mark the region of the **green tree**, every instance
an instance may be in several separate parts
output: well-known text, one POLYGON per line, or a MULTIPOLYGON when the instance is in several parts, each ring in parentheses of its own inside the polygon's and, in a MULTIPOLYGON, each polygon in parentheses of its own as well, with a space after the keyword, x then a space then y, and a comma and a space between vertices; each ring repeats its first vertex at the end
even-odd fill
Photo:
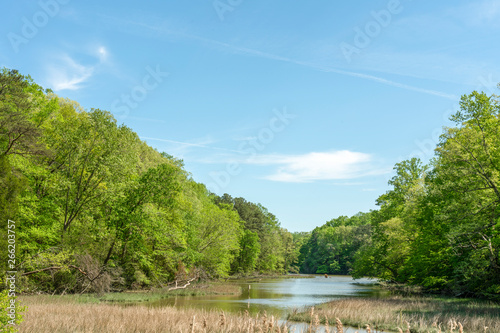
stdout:
POLYGON ((500 105, 497 97, 474 92, 461 98, 460 109, 451 119, 457 127, 445 129, 436 151, 430 196, 435 206, 432 217, 435 224, 439 225, 447 243, 445 248, 449 251, 442 252, 438 259, 443 259, 444 254, 448 255, 447 263, 451 266, 451 271, 446 277, 446 287, 463 293, 493 295, 500 293, 500 283, 497 278, 500 274, 500 263, 499 258, 500 238, 498 225, 500 214, 500 141, 500 105))
POLYGON ((407 282, 406 263, 410 255, 410 246, 417 235, 417 229, 414 222, 415 218, 414 213, 415 207, 426 190, 425 185, 428 167, 423 164, 417 157, 396 164, 394 168, 396 175, 388 182, 393 188, 381 196, 376 200, 381 209, 373 213, 371 237, 360 249, 356 256, 354 267, 353 276, 358 277, 367 276, 380 278, 388 281, 407 282))
POLYGON ((235 261, 233 266, 233 271, 238 272, 242 272, 246 273, 255 271, 256 266, 259 256, 261 247, 257 233, 247 229, 244 229, 241 236, 239 243, 240 247, 240 252, 235 261))

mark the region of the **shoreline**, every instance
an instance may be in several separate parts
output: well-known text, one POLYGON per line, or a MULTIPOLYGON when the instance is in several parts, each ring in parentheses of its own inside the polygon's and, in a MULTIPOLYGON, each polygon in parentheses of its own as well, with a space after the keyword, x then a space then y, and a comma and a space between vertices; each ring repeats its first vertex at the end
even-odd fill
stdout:
MULTIPOLYGON (((310 315, 311 307, 303 307, 293 310, 280 317, 269 312, 265 315, 281 324, 285 322, 294 323, 299 327, 313 323, 320 331, 327 319, 330 327, 336 327, 336 317, 351 331, 365 332, 366 324, 370 325, 372 332, 397 332, 400 327, 406 333, 408 328, 411 333, 428 333, 447 332, 453 327, 457 333, 459 323, 463 326, 464 332, 484 332, 484 327, 488 327, 486 333, 500 333, 500 304, 492 301, 449 297, 440 297, 425 295, 404 295, 403 294, 369 298, 364 297, 344 298, 320 304, 314 306, 314 316, 310 315)), ((257 277, 256 276, 229 280, 193 283, 189 288, 170 291, 162 289, 130 291, 117 293, 73 295, 21 295, 20 300, 23 305, 28 305, 27 326, 40 320, 28 314, 33 311, 44 318, 52 312, 51 307, 60 311, 60 307, 69 309, 66 321, 79 311, 94 312, 100 309, 117 314, 120 309, 134 308, 135 310, 122 310, 137 316, 149 316, 153 313, 168 313, 180 316, 187 322, 186 313, 199 318, 216 313, 220 316, 222 312, 218 309, 209 310, 191 307, 179 308, 169 306, 150 308, 146 303, 173 297, 194 296, 241 295, 243 289, 234 282, 251 280, 257 277), (42 315, 44 306, 49 313, 42 315), (115 308, 100 307, 98 306, 110 306, 115 308)), ((265 311, 249 315, 247 311, 230 311, 226 309, 225 316, 233 318, 234 322, 250 324, 250 317, 255 322, 264 315, 265 311)), ((76 331, 82 328, 74 327, 76 331)), ((144 332, 150 332, 145 328, 144 332)), ((381 285, 382 289, 387 290, 381 285)))

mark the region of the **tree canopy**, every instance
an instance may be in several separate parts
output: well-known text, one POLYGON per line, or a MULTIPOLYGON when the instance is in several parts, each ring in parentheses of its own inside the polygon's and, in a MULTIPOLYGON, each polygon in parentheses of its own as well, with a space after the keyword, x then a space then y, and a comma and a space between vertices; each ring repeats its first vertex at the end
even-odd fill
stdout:
POLYGON ((291 234, 281 228, 278 220, 261 205, 249 202, 242 198, 233 198, 226 194, 221 197, 209 192, 203 184, 195 182, 184 168, 182 161, 166 153, 160 153, 142 141, 130 128, 118 124, 110 112, 98 109, 84 110, 76 102, 59 97, 37 85, 29 76, 23 76, 14 70, 2 69, 0 76, 0 201, 1 228, 5 231, 8 219, 16 221, 17 249, 16 269, 22 275, 18 286, 27 291, 74 292, 116 290, 166 285, 172 281, 196 277, 205 278, 225 277, 234 273, 268 272, 285 273, 293 263, 291 234))
POLYGON ((474 92, 461 97, 460 108, 451 118, 456 126, 444 129, 435 151, 435 156, 427 166, 416 158, 397 163, 394 168, 395 175, 389 182, 391 189, 377 199, 379 209, 349 218, 341 217, 330 221, 306 235, 300 250, 299 264, 302 272, 319 273, 351 274, 355 277, 371 277, 391 282, 418 285, 430 292, 445 292, 455 295, 493 298, 498 299, 500 294, 500 228, 500 117, 500 105, 498 96, 488 96, 484 93, 474 92))

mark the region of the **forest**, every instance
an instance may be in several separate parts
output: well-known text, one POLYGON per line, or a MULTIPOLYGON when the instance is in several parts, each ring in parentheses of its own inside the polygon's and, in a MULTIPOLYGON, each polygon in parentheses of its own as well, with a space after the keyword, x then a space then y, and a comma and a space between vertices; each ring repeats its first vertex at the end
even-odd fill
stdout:
MULTIPOLYGON (((15 269, 20 276, 17 287, 24 292, 49 292, 54 293, 101 292, 162 286, 174 281, 182 283, 195 278, 206 279, 226 277, 232 274, 244 274, 256 271, 280 274, 289 271, 296 260, 292 236, 264 206, 226 195, 220 197, 208 191, 204 185, 194 181, 183 166, 183 162, 165 153, 160 153, 141 140, 130 128, 118 124, 109 112, 97 109, 85 111, 76 102, 59 97, 37 85, 30 77, 4 67, 0 77, 0 180, 1 184, 0 211, 3 235, 10 219, 14 222, 17 247, 15 269)), ((7 248, 7 237, 2 237, 2 248, 7 248)), ((2 261, 3 271, 7 269, 7 261, 2 261)))
POLYGON ((378 197, 377 202, 379 209, 353 216, 336 218, 315 229, 303 241, 299 256, 301 272, 313 273, 350 274, 357 278, 366 276, 389 282, 422 287, 425 291, 451 294, 455 296, 499 299, 500 291, 500 149, 500 110, 499 97, 475 91, 461 97, 460 109, 451 117, 455 127, 444 128, 436 148, 434 158, 426 165, 416 158, 398 162, 394 168, 394 176, 389 182, 391 189, 378 197))
MULTIPOLYGON (((460 108, 451 118, 455 127, 444 128, 433 159, 426 165, 416 157, 397 163, 387 192, 377 198, 378 209, 348 217, 337 217, 310 232, 292 233, 283 228, 277 218, 262 205, 225 194, 221 196, 209 192, 203 184, 194 181, 181 160, 148 146, 132 129, 118 123, 110 112, 98 109, 84 110, 77 102, 62 98, 36 84, 29 76, 4 68, 0 75, 0 225, 5 235, 10 220, 15 221, 16 249, 15 270, 19 273, 18 287, 23 292, 75 293, 80 292, 102 292, 146 288, 199 279, 210 279, 257 272, 273 274, 297 273, 346 274, 357 277, 370 277, 389 282, 419 286, 430 292, 443 292, 459 296, 497 298, 500 293, 500 149, 500 106, 498 97, 475 91, 461 97, 460 108)), ((2 237, 2 248, 7 249, 7 237, 2 237)), ((8 270, 6 261, 2 261, 4 271, 8 270)))

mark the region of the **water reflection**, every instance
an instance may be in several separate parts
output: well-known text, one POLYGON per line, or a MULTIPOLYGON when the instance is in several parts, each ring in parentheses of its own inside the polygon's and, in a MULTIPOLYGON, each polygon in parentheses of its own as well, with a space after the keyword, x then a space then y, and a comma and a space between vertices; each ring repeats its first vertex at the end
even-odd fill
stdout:
POLYGON ((232 282, 242 287, 242 294, 238 296, 212 296, 178 297, 165 299, 151 303, 151 306, 164 306, 191 307, 236 312, 243 312, 247 309, 252 315, 265 310, 269 314, 281 317, 295 309, 300 309, 318 304, 345 297, 382 297, 387 295, 374 285, 373 280, 364 279, 354 280, 349 276, 331 276, 327 279, 323 275, 312 278, 290 278, 251 280, 240 280, 232 282))

